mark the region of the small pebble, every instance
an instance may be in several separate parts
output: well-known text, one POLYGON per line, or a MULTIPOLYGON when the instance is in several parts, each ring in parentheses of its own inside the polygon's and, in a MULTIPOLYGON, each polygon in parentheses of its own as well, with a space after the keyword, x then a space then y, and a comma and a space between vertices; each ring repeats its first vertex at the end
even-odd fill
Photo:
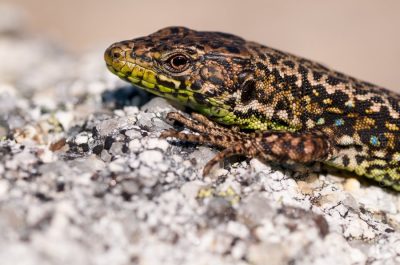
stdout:
POLYGON ((88 142, 89 141, 89 137, 87 133, 84 132, 80 134, 75 137, 74 142, 79 145, 82 144, 84 144, 88 142))
POLYGON ((133 152, 138 152, 142 149, 142 145, 140 140, 138 139, 133 139, 133 140, 129 142, 128 146, 130 151, 133 152))
POLYGON ((139 154, 139 160, 140 160, 144 163, 152 167, 154 167, 159 163, 163 161, 163 156, 161 152, 160 151, 152 150, 146 150, 139 154))
POLYGON ((360 183, 357 179, 353 178, 347 178, 344 184, 344 188, 346 191, 353 192, 360 190, 360 183))
POLYGON ((109 167, 110 171, 115 172, 121 172, 125 171, 126 167, 125 166, 125 160, 121 158, 110 162, 109 165, 109 167))

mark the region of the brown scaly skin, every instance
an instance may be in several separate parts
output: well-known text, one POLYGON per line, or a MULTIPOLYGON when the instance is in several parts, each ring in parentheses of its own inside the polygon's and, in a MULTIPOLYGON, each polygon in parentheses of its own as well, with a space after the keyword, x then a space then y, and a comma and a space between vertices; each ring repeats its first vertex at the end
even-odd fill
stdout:
POLYGON ((305 163, 317 161, 373 179, 396 190, 400 191, 400 95, 390 91, 332 70, 312 61, 267 47, 229 34, 216 32, 200 32, 181 27, 169 27, 147 36, 113 44, 105 51, 105 59, 109 69, 123 79, 154 94, 173 100, 190 107, 201 114, 193 114, 192 119, 175 112, 169 113, 168 118, 178 121, 199 134, 186 134, 173 130, 164 131, 160 137, 174 137, 182 140, 218 146, 223 150, 205 166, 203 173, 207 174, 212 166, 223 158, 236 154, 262 158, 267 161, 305 163), (255 131, 247 133, 228 126, 255 131))

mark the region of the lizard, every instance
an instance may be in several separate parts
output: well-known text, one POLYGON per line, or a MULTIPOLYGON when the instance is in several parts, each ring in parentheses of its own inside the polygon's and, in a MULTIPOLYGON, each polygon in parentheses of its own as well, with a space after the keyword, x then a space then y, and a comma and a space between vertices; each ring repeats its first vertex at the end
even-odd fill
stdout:
POLYGON ((220 147, 221 151, 204 166, 203 175, 207 175, 215 164, 227 157, 236 155, 259 158, 267 162, 302 164, 318 162, 374 180, 383 185, 400 192, 400 95, 389 90, 333 70, 319 63, 285 52, 256 43, 228 33, 194 30, 184 27, 167 27, 149 35, 115 43, 106 49, 104 56, 108 69, 122 79, 155 95, 177 102, 194 110, 190 118, 178 112, 167 113, 167 119, 180 122, 192 131, 187 133, 171 129, 163 131, 159 137, 171 137, 181 140, 220 147))

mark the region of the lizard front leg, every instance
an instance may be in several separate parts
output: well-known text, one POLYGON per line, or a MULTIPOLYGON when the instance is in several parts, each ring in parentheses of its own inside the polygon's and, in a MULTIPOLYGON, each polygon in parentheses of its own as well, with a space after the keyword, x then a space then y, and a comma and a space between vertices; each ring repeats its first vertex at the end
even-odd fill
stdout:
POLYGON ((196 131, 200 133, 206 133, 214 135, 229 135, 234 136, 242 133, 235 128, 234 130, 230 128, 226 128, 210 120, 203 115, 196 113, 191 114, 192 119, 187 117, 183 115, 178 112, 169 112, 166 117, 169 120, 177 121, 181 123, 190 129, 196 131))
POLYGON ((199 123, 199 118, 194 121, 179 114, 174 113, 167 117, 178 121, 201 134, 184 133, 173 130, 164 131, 161 135, 162 138, 173 137, 185 141, 214 145, 224 149, 206 164, 203 171, 203 175, 207 175, 215 164, 227 157, 234 155, 244 155, 248 157, 258 157, 266 161, 287 162, 291 161, 302 164, 317 161, 325 161, 330 159, 337 153, 333 142, 329 136, 319 131, 297 132, 282 132, 276 131, 256 132, 247 134, 242 132, 237 132, 220 126, 209 120, 199 123))

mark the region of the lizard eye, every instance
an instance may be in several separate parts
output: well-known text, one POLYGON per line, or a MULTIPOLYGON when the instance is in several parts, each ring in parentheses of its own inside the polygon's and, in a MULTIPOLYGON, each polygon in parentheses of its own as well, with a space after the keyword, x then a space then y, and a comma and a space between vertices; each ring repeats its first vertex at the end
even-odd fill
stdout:
POLYGON ((180 54, 176 54, 171 56, 166 60, 166 68, 170 71, 177 73, 185 71, 189 66, 190 60, 186 55, 180 54))

